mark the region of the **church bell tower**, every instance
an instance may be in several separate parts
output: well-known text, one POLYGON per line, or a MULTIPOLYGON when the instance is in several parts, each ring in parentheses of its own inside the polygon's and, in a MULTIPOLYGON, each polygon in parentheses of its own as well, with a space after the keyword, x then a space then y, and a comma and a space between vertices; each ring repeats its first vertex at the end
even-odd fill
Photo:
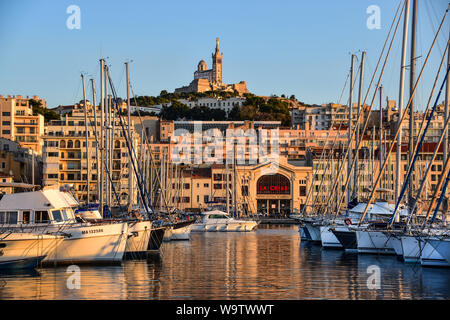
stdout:
POLYGON ((213 66, 213 80, 215 84, 222 84, 222 59, 223 55, 219 51, 219 38, 216 38, 216 46, 215 53, 212 54, 213 66))

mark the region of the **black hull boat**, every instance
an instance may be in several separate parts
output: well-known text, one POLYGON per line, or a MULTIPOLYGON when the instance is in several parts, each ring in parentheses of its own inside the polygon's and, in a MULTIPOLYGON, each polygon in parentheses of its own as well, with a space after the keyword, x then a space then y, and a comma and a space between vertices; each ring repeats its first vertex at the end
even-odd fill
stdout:
POLYGON ((342 230, 339 231, 334 229, 330 229, 341 244, 344 249, 348 251, 356 251, 358 250, 357 245, 357 241, 356 232, 351 230, 344 231, 342 230))
POLYGON ((152 228, 149 241, 148 248, 149 251, 158 251, 160 248, 163 241, 165 231, 165 227, 154 227, 156 228, 152 228))
POLYGON ((185 220, 183 221, 179 221, 172 224, 173 230, 178 229, 186 227, 196 222, 194 221, 196 220, 185 220))
POLYGON ((38 257, 26 258, 0 262, 0 271, 21 270, 34 269, 41 264, 42 260, 47 256, 40 256, 38 257))

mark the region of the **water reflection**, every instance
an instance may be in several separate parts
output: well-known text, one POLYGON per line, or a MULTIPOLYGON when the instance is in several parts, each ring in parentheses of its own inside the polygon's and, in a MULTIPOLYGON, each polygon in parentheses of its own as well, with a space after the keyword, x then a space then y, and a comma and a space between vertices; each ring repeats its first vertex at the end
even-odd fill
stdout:
POLYGON ((405 265, 394 257, 350 254, 337 250, 324 250, 319 246, 300 241, 297 227, 272 227, 262 226, 256 233, 197 233, 192 235, 191 241, 171 242, 163 244, 160 254, 152 256, 145 260, 126 261, 117 266, 81 266, 81 287, 78 291, 68 289, 66 283, 69 275, 64 268, 44 268, 29 274, 0 274, 0 299, 280 299, 393 299, 450 298, 450 269, 428 269, 412 265, 405 265), (367 268, 372 265, 380 266, 381 273, 381 290, 370 290, 367 286, 367 268))

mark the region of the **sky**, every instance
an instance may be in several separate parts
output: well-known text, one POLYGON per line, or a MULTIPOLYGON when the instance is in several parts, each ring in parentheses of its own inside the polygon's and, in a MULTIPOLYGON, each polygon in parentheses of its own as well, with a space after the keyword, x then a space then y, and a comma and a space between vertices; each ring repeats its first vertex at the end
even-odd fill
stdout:
MULTIPOLYGON (((320 104, 332 102, 348 103, 348 86, 340 98, 350 67, 351 53, 356 54, 358 65, 362 50, 367 51, 364 78, 364 96, 400 0, 364 0, 272 1, 260 0, 198 1, 150 0, 108 1, 0 0, 0 94, 30 96, 37 95, 46 99, 49 108, 76 103, 83 98, 80 73, 85 73, 87 80, 92 77, 99 83, 99 58, 104 57, 110 67, 112 77, 119 96, 126 97, 125 62, 130 60, 130 74, 133 91, 136 95, 158 95, 162 89, 173 93, 175 88, 189 84, 200 60, 205 60, 210 69, 216 36, 220 38, 220 50, 223 54, 223 82, 234 83, 244 80, 250 92, 259 95, 295 95, 298 100, 311 104, 320 104), (66 10, 71 4, 80 7, 80 29, 69 29, 66 23, 72 14, 66 10), (371 4, 380 7, 380 29, 368 29, 367 22, 373 13, 366 10, 371 4)), ((448 2, 444 0, 419 0, 416 60, 416 75, 419 73, 448 2)), ((425 107, 449 35, 450 13, 443 27, 417 90, 416 105, 420 108, 425 107)), ((404 24, 401 20, 382 81, 384 94, 393 100, 398 100, 402 29, 404 24)), ((409 74, 407 73, 405 89, 408 93, 409 74)), ((407 60, 409 66, 410 52, 408 38, 407 60)), ((370 93, 366 102, 370 104, 374 93, 370 93)), ((91 90, 88 86, 87 95, 91 98, 91 90)))

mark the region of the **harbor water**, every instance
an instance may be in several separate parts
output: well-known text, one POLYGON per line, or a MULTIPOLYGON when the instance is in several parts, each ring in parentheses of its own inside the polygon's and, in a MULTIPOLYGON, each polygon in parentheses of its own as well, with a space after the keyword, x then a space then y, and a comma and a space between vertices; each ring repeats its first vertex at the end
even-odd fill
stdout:
POLYGON ((121 265, 107 266, 80 266, 79 287, 70 286, 72 273, 66 267, 40 268, 30 273, 0 274, 0 299, 142 299, 161 300, 234 299, 273 299, 277 300, 318 299, 450 299, 450 270, 441 268, 425 268, 417 264, 405 264, 393 256, 347 254, 339 250, 326 250, 317 245, 300 241, 298 226, 261 225, 256 232, 240 233, 226 232, 192 233, 190 241, 175 241, 163 243, 160 254, 145 260, 124 261, 121 265), (379 268, 379 290, 368 285, 374 265, 379 268))

